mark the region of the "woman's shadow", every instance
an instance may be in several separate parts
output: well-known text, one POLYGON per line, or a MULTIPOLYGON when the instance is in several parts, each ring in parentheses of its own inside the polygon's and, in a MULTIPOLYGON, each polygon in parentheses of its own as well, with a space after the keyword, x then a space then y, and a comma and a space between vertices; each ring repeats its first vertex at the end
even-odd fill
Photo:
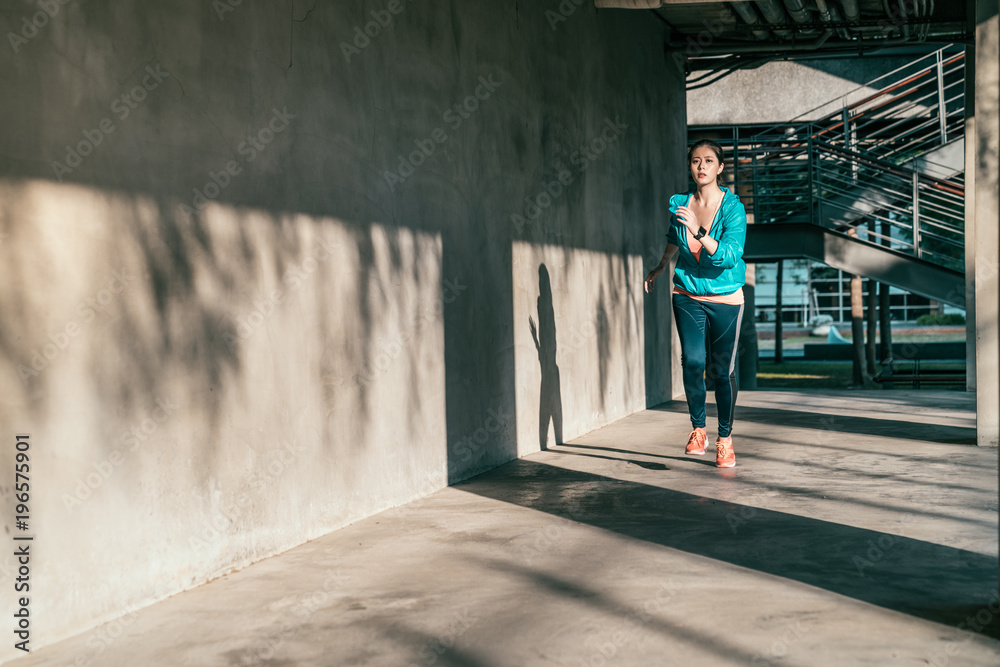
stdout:
POLYGON ((537 329, 533 318, 529 316, 529 325, 540 363, 541 377, 539 416, 539 433, 540 449, 546 449, 549 421, 553 424, 555 444, 563 444, 561 395, 559 369, 556 360, 556 336, 552 293, 549 275, 546 266, 542 263, 539 268, 539 295, 537 302, 538 324, 537 329))

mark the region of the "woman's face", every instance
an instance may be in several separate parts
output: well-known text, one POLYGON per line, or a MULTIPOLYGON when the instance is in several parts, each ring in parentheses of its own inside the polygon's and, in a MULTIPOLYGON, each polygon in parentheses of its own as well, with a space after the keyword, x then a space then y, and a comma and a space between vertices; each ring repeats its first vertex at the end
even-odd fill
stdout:
POLYGON ((708 146, 701 146, 696 149, 692 155, 690 163, 691 174, 692 178, 698 186, 707 185, 716 181, 723 168, 714 150, 708 146))

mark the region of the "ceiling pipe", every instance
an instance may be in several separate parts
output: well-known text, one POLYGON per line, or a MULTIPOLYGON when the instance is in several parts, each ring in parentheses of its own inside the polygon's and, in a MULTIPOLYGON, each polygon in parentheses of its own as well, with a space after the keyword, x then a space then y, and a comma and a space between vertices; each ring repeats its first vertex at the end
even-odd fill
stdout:
POLYGON ((723 16, 723 21, 728 25, 734 25, 738 23, 737 17, 726 3, 719 3, 720 12, 723 16))
MULTIPOLYGON (((927 18, 931 16, 932 8, 932 0, 914 0, 913 10, 912 15, 916 18, 927 18)), ((915 26, 914 31, 916 37, 921 41, 925 40, 930 26, 929 22, 924 24, 915 26)))
POLYGON ((818 12, 822 21, 829 22, 833 21, 828 7, 825 0, 815 0, 818 12))
MULTIPOLYGON (((909 26, 906 22, 906 13, 905 9, 899 1, 894 5, 891 0, 882 0, 883 9, 891 25, 895 26, 895 31, 899 34, 908 39, 910 36, 909 26)), ((915 5, 917 0, 913 0, 915 5)), ((871 32, 871 30, 866 31, 871 32)))
MULTIPOLYGON (((837 6, 830 4, 829 10, 834 22, 843 24, 844 20, 837 6)), ((851 35, 855 28, 842 27, 838 29, 838 33, 845 39, 851 39, 851 35)))
POLYGON ((755 0, 763 16, 769 23, 776 24, 780 24, 785 22, 785 17, 783 9, 777 0, 755 0))
POLYGON ((784 4, 793 20, 799 23, 808 23, 811 19, 809 12, 806 8, 801 0, 784 0, 784 4))
POLYGON ((665 0, 595 0, 595 6, 598 8, 614 8, 637 9, 655 9, 665 5, 665 0))
POLYGON ((850 22, 857 22, 860 18, 860 13, 858 0, 841 0, 842 6, 843 4, 846 20, 850 22))
MULTIPOLYGON (((880 49, 893 46, 911 45, 911 42, 901 38, 885 39, 854 40, 843 42, 826 43, 833 31, 829 30, 823 36, 811 43, 785 44, 776 44, 765 47, 755 44, 740 43, 736 44, 716 44, 705 48, 691 58, 697 58, 745 53, 758 54, 762 55, 770 53, 789 53, 807 51, 824 46, 828 49, 841 49, 848 53, 857 53, 861 50, 869 48, 874 49, 880 49)), ((684 49, 686 45, 672 45, 673 48, 684 49)))
MULTIPOLYGON (((902 22, 903 30, 903 36, 908 39, 910 38, 910 27, 908 21, 908 17, 905 0, 897 0, 897 4, 899 8, 899 16, 902 22)), ((916 3, 913 4, 916 8, 916 3)))
MULTIPOLYGON (((810 12, 806 7, 803 0, 783 0, 785 7, 792 18, 795 22, 801 24, 812 23, 812 17, 810 12)), ((811 29, 802 29, 801 34, 810 36, 819 34, 817 30, 811 29)))
MULTIPOLYGON (((771 24, 781 24, 785 23, 785 14, 781 4, 776 0, 756 0, 757 5, 766 21, 771 24)), ((791 31, 784 29, 774 29, 773 32, 780 37, 788 39, 791 35, 791 31)))
POLYGON ((755 28, 752 32, 755 38, 759 40, 767 39, 769 36, 769 31, 765 29, 757 29, 757 27, 762 25, 760 20, 751 2, 740 1, 731 3, 733 8, 743 21, 747 24, 755 28))
MULTIPOLYGON (((835 20, 830 7, 827 5, 826 0, 815 0, 817 8, 821 21, 824 22, 829 23, 835 20)), ((839 27, 836 29, 839 37, 846 40, 850 38, 850 33, 845 27, 839 27)))
MULTIPOLYGON (((793 44, 775 44, 764 47, 760 45, 742 43, 738 44, 719 44, 707 47, 703 49, 693 57, 698 57, 746 53, 765 53, 806 51, 818 49, 832 36, 834 30, 826 30, 819 38, 811 42, 805 43, 801 42, 793 44)), ((683 49, 684 45, 673 45, 674 48, 683 49)))

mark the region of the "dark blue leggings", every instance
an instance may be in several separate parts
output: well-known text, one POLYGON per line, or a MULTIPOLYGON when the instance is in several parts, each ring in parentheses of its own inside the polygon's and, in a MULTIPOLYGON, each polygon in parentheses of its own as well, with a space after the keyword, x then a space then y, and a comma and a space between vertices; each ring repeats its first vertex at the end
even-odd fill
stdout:
POLYGON ((743 305, 731 305, 701 302, 681 294, 673 294, 673 312, 681 344, 683 376, 684 387, 693 429, 706 426, 705 400, 706 396, 705 377, 706 369, 715 382, 715 394, 718 411, 718 435, 723 438, 732 434, 733 417, 737 394, 737 385, 735 375, 736 349, 743 309, 743 305), (706 340, 711 351, 711 363, 706 363, 706 340))

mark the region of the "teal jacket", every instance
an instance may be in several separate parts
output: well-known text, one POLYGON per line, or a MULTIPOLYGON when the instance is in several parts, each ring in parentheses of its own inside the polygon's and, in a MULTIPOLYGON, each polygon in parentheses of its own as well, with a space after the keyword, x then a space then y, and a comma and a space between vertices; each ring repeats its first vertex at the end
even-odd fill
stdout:
POLYGON ((682 193, 671 196, 669 209, 672 215, 667 236, 668 242, 679 247, 678 257, 673 280, 675 285, 690 293, 698 295, 724 295, 734 293, 745 284, 746 266, 743 257, 746 235, 746 211, 738 196, 722 186, 723 199, 708 234, 720 244, 714 255, 709 255, 706 249, 701 250, 700 260, 696 260, 686 241, 685 227, 675 214, 678 207, 687 205, 694 193, 682 193))

